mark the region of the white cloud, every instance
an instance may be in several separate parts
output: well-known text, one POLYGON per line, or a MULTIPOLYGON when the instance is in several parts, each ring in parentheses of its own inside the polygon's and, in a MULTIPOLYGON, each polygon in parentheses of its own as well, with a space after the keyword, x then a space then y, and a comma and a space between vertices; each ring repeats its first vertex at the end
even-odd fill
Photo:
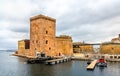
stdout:
POLYGON ((98 42, 109 41, 112 37, 116 37, 117 34, 119 34, 120 22, 120 4, 119 6, 120 0, 76 0, 10 0, 1 0, 0 3, 0 25, 2 26, 0 29, 0 43, 4 45, 1 45, 0 48, 9 49, 13 48, 17 48, 17 42, 20 38, 21 39, 29 38, 29 25, 30 25, 29 21, 30 17, 39 14, 44 14, 57 19, 57 23, 56 28, 57 35, 64 34, 65 34, 73 36, 73 40, 76 41, 98 42))
POLYGON ((21 19, 25 18, 29 16, 30 16, 31 12, 36 11, 38 8, 38 6, 34 3, 29 0, 15 0, 11 1, 7 0, 2 0, 4 1, 0 1, 0 7, 1 5, 0 10, 0 14, 2 15, 3 19, 4 17, 9 19, 10 18, 14 18, 17 19, 15 18, 21 19))

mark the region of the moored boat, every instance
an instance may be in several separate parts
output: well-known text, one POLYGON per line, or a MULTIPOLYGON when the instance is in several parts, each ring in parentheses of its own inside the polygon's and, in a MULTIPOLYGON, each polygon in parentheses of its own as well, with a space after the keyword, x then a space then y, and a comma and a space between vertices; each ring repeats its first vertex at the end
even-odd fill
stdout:
POLYGON ((105 59, 102 58, 98 60, 97 65, 97 66, 102 67, 107 67, 107 63, 105 59))
POLYGON ((87 61, 88 66, 90 63, 91 65, 91 60, 87 61))

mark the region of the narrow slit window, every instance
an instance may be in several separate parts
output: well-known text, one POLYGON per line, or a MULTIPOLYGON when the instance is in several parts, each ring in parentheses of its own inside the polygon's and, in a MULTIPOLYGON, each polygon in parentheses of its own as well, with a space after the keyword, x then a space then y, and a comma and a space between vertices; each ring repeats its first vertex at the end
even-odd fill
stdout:
POLYGON ((51 50, 51 48, 48 49, 51 50))
POLYGON ((48 44, 48 40, 46 40, 46 44, 48 44))
POLYGON ((34 40, 31 42, 34 43, 34 40))
POLYGON ((36 43, 38 43, 38 40, 36 40, 36 43))
POLYGON ((46 34, 48 34, 48 31, 46 31, 46 34))

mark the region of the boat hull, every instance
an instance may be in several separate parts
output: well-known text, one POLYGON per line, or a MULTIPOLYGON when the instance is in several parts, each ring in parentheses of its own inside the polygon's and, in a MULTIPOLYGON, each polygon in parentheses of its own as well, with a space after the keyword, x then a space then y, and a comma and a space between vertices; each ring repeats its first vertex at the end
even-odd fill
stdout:
POLYGON ((107 67, 107 63, 100 62, 96 64, 98 65, 96 66, 103 67, 107 67))

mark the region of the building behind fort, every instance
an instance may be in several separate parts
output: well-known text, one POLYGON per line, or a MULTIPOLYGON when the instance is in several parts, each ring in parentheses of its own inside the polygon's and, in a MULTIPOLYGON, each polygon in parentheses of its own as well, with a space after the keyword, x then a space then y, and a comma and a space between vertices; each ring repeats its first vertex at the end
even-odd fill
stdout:
POLYGON ((26 40, 28 39, 18 41, 18 52, 17 50, 18 55, 25 56, 30 56, 34 57, 38 55, 39 54, 43 53, 47 56, 54 56, 69 55, 69 56, 73 54, 72 38, 72 37, 64 35, 62 35, 58 37, 56 37, 56 19, 46 16, 42 15, 38 15, 38 16, 31 17, 30 20, 30 40, 26 40))
POLYGON ((93 45, 89 45, 88 43, 82 42, 73 42, 73 52, 76 53, 94 53, 93 45))
POLYGON ((120 33, 118 37, 119 38, 114 38, 109 42, 105 42, 101 44, 100 49, 100 53, 103 54, 111 54, 116 55, 120 54, 120 33))

